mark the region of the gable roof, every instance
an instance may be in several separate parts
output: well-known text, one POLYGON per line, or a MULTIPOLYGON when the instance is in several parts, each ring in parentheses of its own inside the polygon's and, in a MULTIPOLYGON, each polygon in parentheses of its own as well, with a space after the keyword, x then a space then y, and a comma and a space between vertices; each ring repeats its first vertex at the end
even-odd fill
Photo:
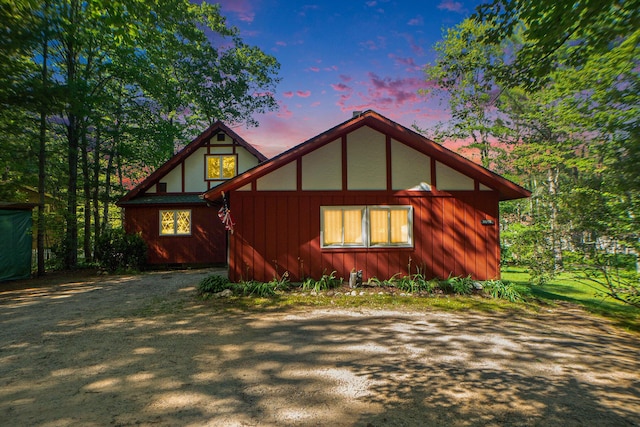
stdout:
POLYGON ((227 135, 257 158, 261 163, 268 159, 254 147, 223 123, 219 121, 212 125, 176 154, 170 159, 131 190, 115 204, 119 205, 134 198, 150 188, 175 167, 199 148, 203 145, 211 138, 222 131, 227 135))
POLYGON ((210 200, 214 200, 220 197, 221 192, 234 190, 243 186, 252 180, 261 177, 293 160, 319 148, 363 126, 367 126, 384 134, 464 174, 477 180, 483 184, 498 191, 500 200, 509 200, 529 197, 531 192, 507 179, 473 162, 414 131, 399 124, 371 110, 368 110, 286 151, 266 162, 262 163, 224 183, 204 193, 203 198, 210 200))

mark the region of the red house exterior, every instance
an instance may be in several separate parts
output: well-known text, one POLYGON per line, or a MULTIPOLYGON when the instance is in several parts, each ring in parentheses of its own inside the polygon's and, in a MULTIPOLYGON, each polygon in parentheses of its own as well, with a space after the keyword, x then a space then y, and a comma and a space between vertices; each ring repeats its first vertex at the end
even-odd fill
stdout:
POLYGON ((236 224, 229 242, 229 278, 234 281, 249 280, 268 281, 287 270, 293 282, 309 277, 318 278, 333 271, 345 279, 353 269, 362 270, 364 280, 374 277, 385 279, 397 274, 415 273, 417 267, 426 277, 471 276, 479 281, 500 277, 499 201, 529 197, 529 191, 402 126, 372 111, 367 111, 205 192, 203 198, 214 205, 225 192, 236 224))
POLYGON ((124 209, 124 225, 127 233, 140 233, 148 245, 148 264, 214 264, 227 265, 227 233, 217 215, 222 200, 204 200, 202 194, 267 159, 263 155, 224 124, 218 122, 211 126, 182 150, 123 197, 117 204, 124 209))

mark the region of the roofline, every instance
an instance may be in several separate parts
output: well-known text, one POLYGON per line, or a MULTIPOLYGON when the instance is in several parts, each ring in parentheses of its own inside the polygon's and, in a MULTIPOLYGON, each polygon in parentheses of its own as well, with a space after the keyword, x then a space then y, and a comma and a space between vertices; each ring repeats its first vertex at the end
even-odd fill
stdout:
POLYGON ((198 149, 205 142, 216 133, 221 130, 229 136, 253 155, 261 162, 265 162, 268 158, 222 122, 217 121, 195 138, 191 142, 162 165, 115 203, 117 206, 137 196, 149 188, 163 176, 176 166, 183 160, 198 149))
POLYGON ((473 177, 483 184, 492 187, 499 187, 500 201, 530 197, 531 192, 515 183, 443 146, 410 129, 403 126, 371 110, 368 110, 286 151, 264 163, 260 164, 233 178, 205 192, 202 197, 211 200, 218 198, 221 192, 234 190, 243 186, 250 180, 258 178, 298 157, 317 149, 360 127, 367 125, 400 141, 446 165, 473 177))

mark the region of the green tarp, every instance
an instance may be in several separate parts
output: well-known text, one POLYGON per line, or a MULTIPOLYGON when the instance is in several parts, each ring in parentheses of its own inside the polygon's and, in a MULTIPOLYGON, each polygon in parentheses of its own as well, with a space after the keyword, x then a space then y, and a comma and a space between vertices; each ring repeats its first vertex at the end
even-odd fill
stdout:
POLYGON ((32 237, 32 223, 31 210, 6 210, 0 209, 0 282, 10 280, 29 278, 31 271, 32 237))

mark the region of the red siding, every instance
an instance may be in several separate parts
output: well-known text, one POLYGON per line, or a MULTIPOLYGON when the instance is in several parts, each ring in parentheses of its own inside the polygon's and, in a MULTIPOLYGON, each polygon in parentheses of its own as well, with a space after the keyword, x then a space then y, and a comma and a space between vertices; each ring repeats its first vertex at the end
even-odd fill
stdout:
POLYGON ((335 270, 338 277, 347 277, 352 268, 363 270, 364 280, 373 277, 385 280, 397 273, 407 274, 410 257, 413 274, 419 266, 427 277, 468 276, 481 280, 499 278, 498 213, 498 194, 491 192, 456 192, 451 194, 433 193, 397 196, 390 192, 383 191, 353 192, 232 192, 230 204, 237 225, 230 241, 230 279, 235 281, 246 279, 268 281, 287 270, 293 282, 308 277, 318 278, 335 270), (374 205, 379 204, 411 204, 414 208, 414 248, 336 249, 321 249, 319 240, 320 220, 320 206, 333 205, 374 205), (481 219, 491 219, 495 223, 489 226, 481 225, 481 219))
POLYGON ((226 233, 217 215, 217 208, 201 206, 178 206, 146 207, 127 206, 125 210, 125 228, 128 233, 141 233, 148 246, 148 263, 153 264, 226 264, 226 233), (190 209, 192 214, 192 234, 188 236, 159 236, 159 211, 169 209, 190 209))

